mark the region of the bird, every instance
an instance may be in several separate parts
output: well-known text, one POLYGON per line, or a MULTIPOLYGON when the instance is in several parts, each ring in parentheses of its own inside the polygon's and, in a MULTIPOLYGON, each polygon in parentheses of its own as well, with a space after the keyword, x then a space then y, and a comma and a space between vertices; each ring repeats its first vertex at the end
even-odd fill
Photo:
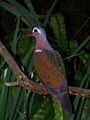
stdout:
POLYGON ((67 81, 65 76, 65 72, 64 63, 62 58, 58 51, 54 50, 52 46, 49 43, 47 39, 45 29, 41 27, 37 26, 33 28, 32 33, 29 33, 28 36, 30 36, 31 38, 31 36, 35 37, 36 41, 35 47, 34 58, 34 67, 39 77, 42 84, 47 92, 61 103, 62 109, 66 112, 72 113, 72 107, 69 96, 68 92, 67 81))

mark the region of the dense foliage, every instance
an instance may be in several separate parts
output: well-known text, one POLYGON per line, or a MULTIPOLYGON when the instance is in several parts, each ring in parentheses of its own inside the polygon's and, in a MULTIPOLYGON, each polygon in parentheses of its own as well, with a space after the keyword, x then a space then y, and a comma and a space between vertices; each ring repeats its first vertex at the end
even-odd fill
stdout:
MULTIPOLYGON (((38 82, 38 76, 34 70, 33 63, 33 55, 35 42, 35 38, 28 38, 27 34, 30 33, 33 27, 39 25, 46 28, 47 36, 50 43, 55 49, 59 51, 63 58, 65 65, 66 72, 67 76, 68 85, 76 86, 84 88, 89 88, 90 86, 90 48, 90 29, 89 31, 90 21, 89 13, 90 11, 89 4, 89 0, 83 1, 79 0, 78 2, 75 0, 69 1, 71 0, 66 0, 62 1, 58 0, 49 0, 51 1, 43 0, 44 1, 37 0, 33 0, 31 3, 31 0, 26 0, 22 1, 16 0, 0 0, 0 11, 2 12, 0 16, 0 24, 2 28, 0 36, 1 40, 15 59, 21 68, 23 66, 25 74, 30 77, 30 74, 33 70, 34 74, 32 80, 38 82)), ((75 113, 69 117, 68 113, 63 113, 62 109, 59 103, 50 96, 45 96, 37 94, 19 87, 15 88, 10 88, 5 86, 4 83, 6 81, 14 81, 16 80, 14 75, 2 57, 0 55, 0 120, 57 120, 90 120, 90 99, 82 98, 78 96, 70 96, 75 109, 75 113)))

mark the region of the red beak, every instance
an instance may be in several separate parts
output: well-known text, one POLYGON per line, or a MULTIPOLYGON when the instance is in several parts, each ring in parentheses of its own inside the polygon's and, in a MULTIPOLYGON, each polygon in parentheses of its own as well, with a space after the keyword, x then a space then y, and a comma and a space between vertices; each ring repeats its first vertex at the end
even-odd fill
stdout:
POLYGON ((33 36, 33 33, 30 33, 26 36, 30 37, 33 36))

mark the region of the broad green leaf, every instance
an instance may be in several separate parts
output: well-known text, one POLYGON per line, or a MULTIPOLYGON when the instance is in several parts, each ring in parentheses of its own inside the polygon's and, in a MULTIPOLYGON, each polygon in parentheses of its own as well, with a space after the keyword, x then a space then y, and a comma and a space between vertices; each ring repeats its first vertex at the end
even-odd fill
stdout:
POLYGON ((53 98, 53 105, 55 114, 54 119, 55 120, 63 120, 63 114, 61 105, 58 101, 53 98))
POLYGON ((50 19, 50 25, 53 30, 54 35, 55 37, 55 41, 57 45, 58 48, 64 50, 66 50, 68 47, 68 43, 66 33, 66 28, 63 15, 61 14, 55 14, 51 16, 50 19))

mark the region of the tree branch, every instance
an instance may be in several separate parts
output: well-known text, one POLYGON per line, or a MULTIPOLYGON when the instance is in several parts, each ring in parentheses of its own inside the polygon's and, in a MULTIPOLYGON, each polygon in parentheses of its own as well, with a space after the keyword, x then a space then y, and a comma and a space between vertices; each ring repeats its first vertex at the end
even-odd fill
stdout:
POLYGON ((31 90, 31 91, 40 93, 41 94, 46 94, 46 92, 44 88, 42 88, 44 87, 39 84, 32 81, 23 73, 19 67, 16 62, 7 50, 1 41, 0 42, 0 53, 3 57, 15 75, 17 80, 17 81, 13 83, 6 83, 7 86, 18 86, 18 85, 26 88, 31 90))
MULTIPOLYGON (((18 81, 14 82, 6 83, 8 82, 4 83, 8 86, 21 86, 32 91, 32 92, 36 92, 42 94, 48 94, 46 90, 44 89, 43 85, 36 83, 29 79, 22 71, 19 67, 16 62, 7 50, 1 41, 0 42, 0 53, 3 57, 11 69, 15 75, 17 80, 18 81)), ((83 97, 87 97, 90 98, 90 90, 82 88, 74 87, 69 86, 68 88, 69 90, 69 94, 76 95, 83 97)))

